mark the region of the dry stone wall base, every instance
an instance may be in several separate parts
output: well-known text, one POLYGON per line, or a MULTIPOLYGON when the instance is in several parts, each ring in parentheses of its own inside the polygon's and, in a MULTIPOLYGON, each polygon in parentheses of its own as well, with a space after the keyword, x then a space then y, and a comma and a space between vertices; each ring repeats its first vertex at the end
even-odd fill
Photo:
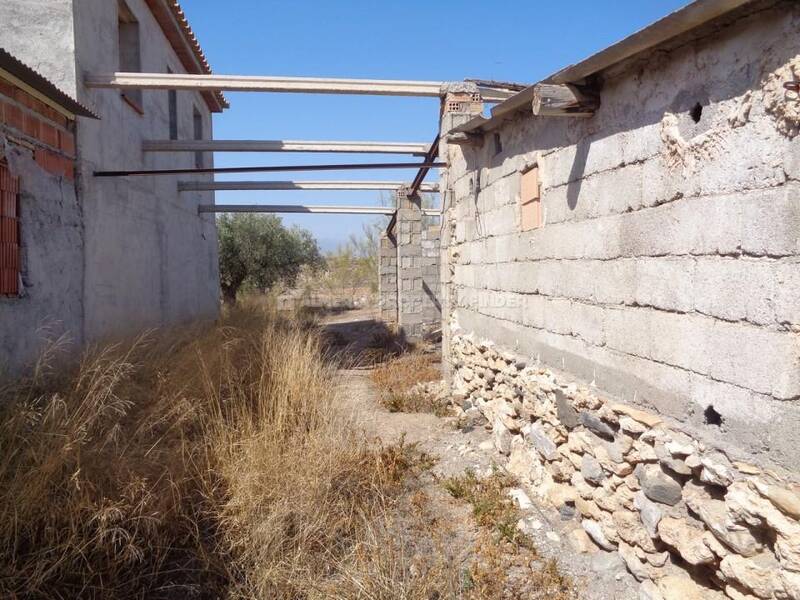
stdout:
POLYGON ((515 356, 454 328, 450 350, 453 395, 459 411, 473 423, 481 417, 486 427, 492 429, 496 449, 507 459, 506 468, 518 478, 531 498, 579 513, 582 530, 600 548, 617 551, 634 577, 642 583, 641 597, 655 600, 705 598, 800 600, 800 491, 793 474, 764 469, 730 459, 726 454, 653 414, 609 400, 593 388, 560 378, 553 371, 524 363, 515 356))

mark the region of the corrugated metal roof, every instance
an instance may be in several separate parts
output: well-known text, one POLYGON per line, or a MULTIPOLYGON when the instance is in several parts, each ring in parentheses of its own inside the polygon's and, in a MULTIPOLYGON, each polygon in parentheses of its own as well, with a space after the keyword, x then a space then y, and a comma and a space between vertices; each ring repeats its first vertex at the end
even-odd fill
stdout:
MULTIPOLYGON (((754 0, 697 0, 662 18, 637 32, 575 64, 562 69, 541 81, 540 83, 576 83, 674 38, 753 1, 754 0)), ((477 117, 457 128, 456 131, 463 132, 497 128, 510 115, 522 110, 530 110, 535 85, 532 85, 491 109, 491 118, 477 117)))
MULTIPOLYGON (((212 70, 203 50, 186 17, 178 0, 145 0, 147 4, 188 73, 197 74, 212 74, 212 70)), ((211 112, 219 112, 230 106, 222 91, 207 91, 202 93, 211 112)))
POLYGON ((99 118, 94 112, 61 90, 53 83, 38 72, 23 63, 4 49, 0 47, 0 70, 4 71, 59 106, 67 112, 73 115, 97 119, 99 118))

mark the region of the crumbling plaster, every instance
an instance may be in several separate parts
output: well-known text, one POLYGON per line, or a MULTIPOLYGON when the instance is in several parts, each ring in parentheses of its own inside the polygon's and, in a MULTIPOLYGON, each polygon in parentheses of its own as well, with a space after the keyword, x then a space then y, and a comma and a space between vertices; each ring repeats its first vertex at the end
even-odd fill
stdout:
MULTIPOLYGON (((96 0, 9 1, 0 3, 0 20, 11 25, 0 29, 0 44, 93 109, 101 120, 80 119, 77 125, 77 187, 83 230, 80 253, 70 253, 70 270, 82 273, 81 311, 61 313, 55 308, 40 318, 60 321, 76 340, 89 341, 125 335, 144 328, 217 317, 219 306, 219 285, 216 224, 212 214, 198 215, 196 206, 215 202, 212 192, 178 193, 177 179, 211 179, 212 175, 97 179, 93 175, 94 170, 194 168, 194 154, 144 154, 141 149, 143 140, 169 138, 167 90, 143 91, 143 114, 133 109, 117 90, 89 90, 82 85, 83 74, 118 71, 118 22, 116 1, 96 0)), ((140 25, 142 69, 147 72, 186 71, 143 0, 125 0, 140 25)), ((201 113, 205 138, 212 137, 211 113, 199 93, 178 91, 178 130, 180 139, 193 139, 193 107, 201 113)), ((23 214, 22 229, 35 229, 42 226, 33 213, 23 214)), ((13 311, 26 312, 24 297, 18 301, 13 311)), ((44 202, 44 198, 30 196, 28 204, 44 202)), ((31 323, 19 335, 32 336, 31 323)), ((205 166, 212 166, 212 154, 205 155, 205 166)))
POLYGON ((800 51, 796 33, 800 20, 800 9, 791 2, 761 2, 752 16, 740 17, 696 39, 683 39, 668 50, 661 48, 604 74, 601 108, 589 119, 516 117, 496 130, 504 149, 497 155, 490 134, 481 148, 449 145, 445 182, 449 188, 443 271, 449 325, 583 378, 608 393, 655 410, 747 452, 789 466, 800 460, 800 302, 800 223, 798 143, 793 130, 798 102, 782 92, 784 78, 791 79, 800 51), (519 232, 519 171, 534 163, 540 170, 544 226, 531 232, 519 232), (722 428, 704 423, 708 406, 722 415, 722 428), (689 113, 698 102, 703 113, 696 124, 689 113))

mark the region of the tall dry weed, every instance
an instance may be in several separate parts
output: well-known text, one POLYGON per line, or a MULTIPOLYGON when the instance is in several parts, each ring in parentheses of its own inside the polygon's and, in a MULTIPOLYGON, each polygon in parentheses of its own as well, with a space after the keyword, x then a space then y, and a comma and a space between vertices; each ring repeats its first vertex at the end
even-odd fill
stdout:
POLYGON ((206 598, 308 598, 335 572, 370 518, 382 509, 388 489, 399 484, 392 457, 384 449, 370 445, 335 408, 336 373, 314 330, 284 322, 253 309, 229 313, 219 326, 150 333, 130 342, 90 350, 77 368, 55 374, 42 362, 31 378, 0 389, 0 597, 206 598))

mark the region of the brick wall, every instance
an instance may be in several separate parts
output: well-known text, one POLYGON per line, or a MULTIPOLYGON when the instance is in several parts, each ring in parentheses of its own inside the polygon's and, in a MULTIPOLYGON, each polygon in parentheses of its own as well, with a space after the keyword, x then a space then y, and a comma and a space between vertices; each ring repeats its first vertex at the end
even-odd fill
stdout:
POLYGON ((33 152, 37 164, 52 175, 64 177, 70 180, 74 180, 76 151, 74 133, 74 123, 56 110, 13 83, 0 79, 0 122, 8 140, 28 147, 33 152))

